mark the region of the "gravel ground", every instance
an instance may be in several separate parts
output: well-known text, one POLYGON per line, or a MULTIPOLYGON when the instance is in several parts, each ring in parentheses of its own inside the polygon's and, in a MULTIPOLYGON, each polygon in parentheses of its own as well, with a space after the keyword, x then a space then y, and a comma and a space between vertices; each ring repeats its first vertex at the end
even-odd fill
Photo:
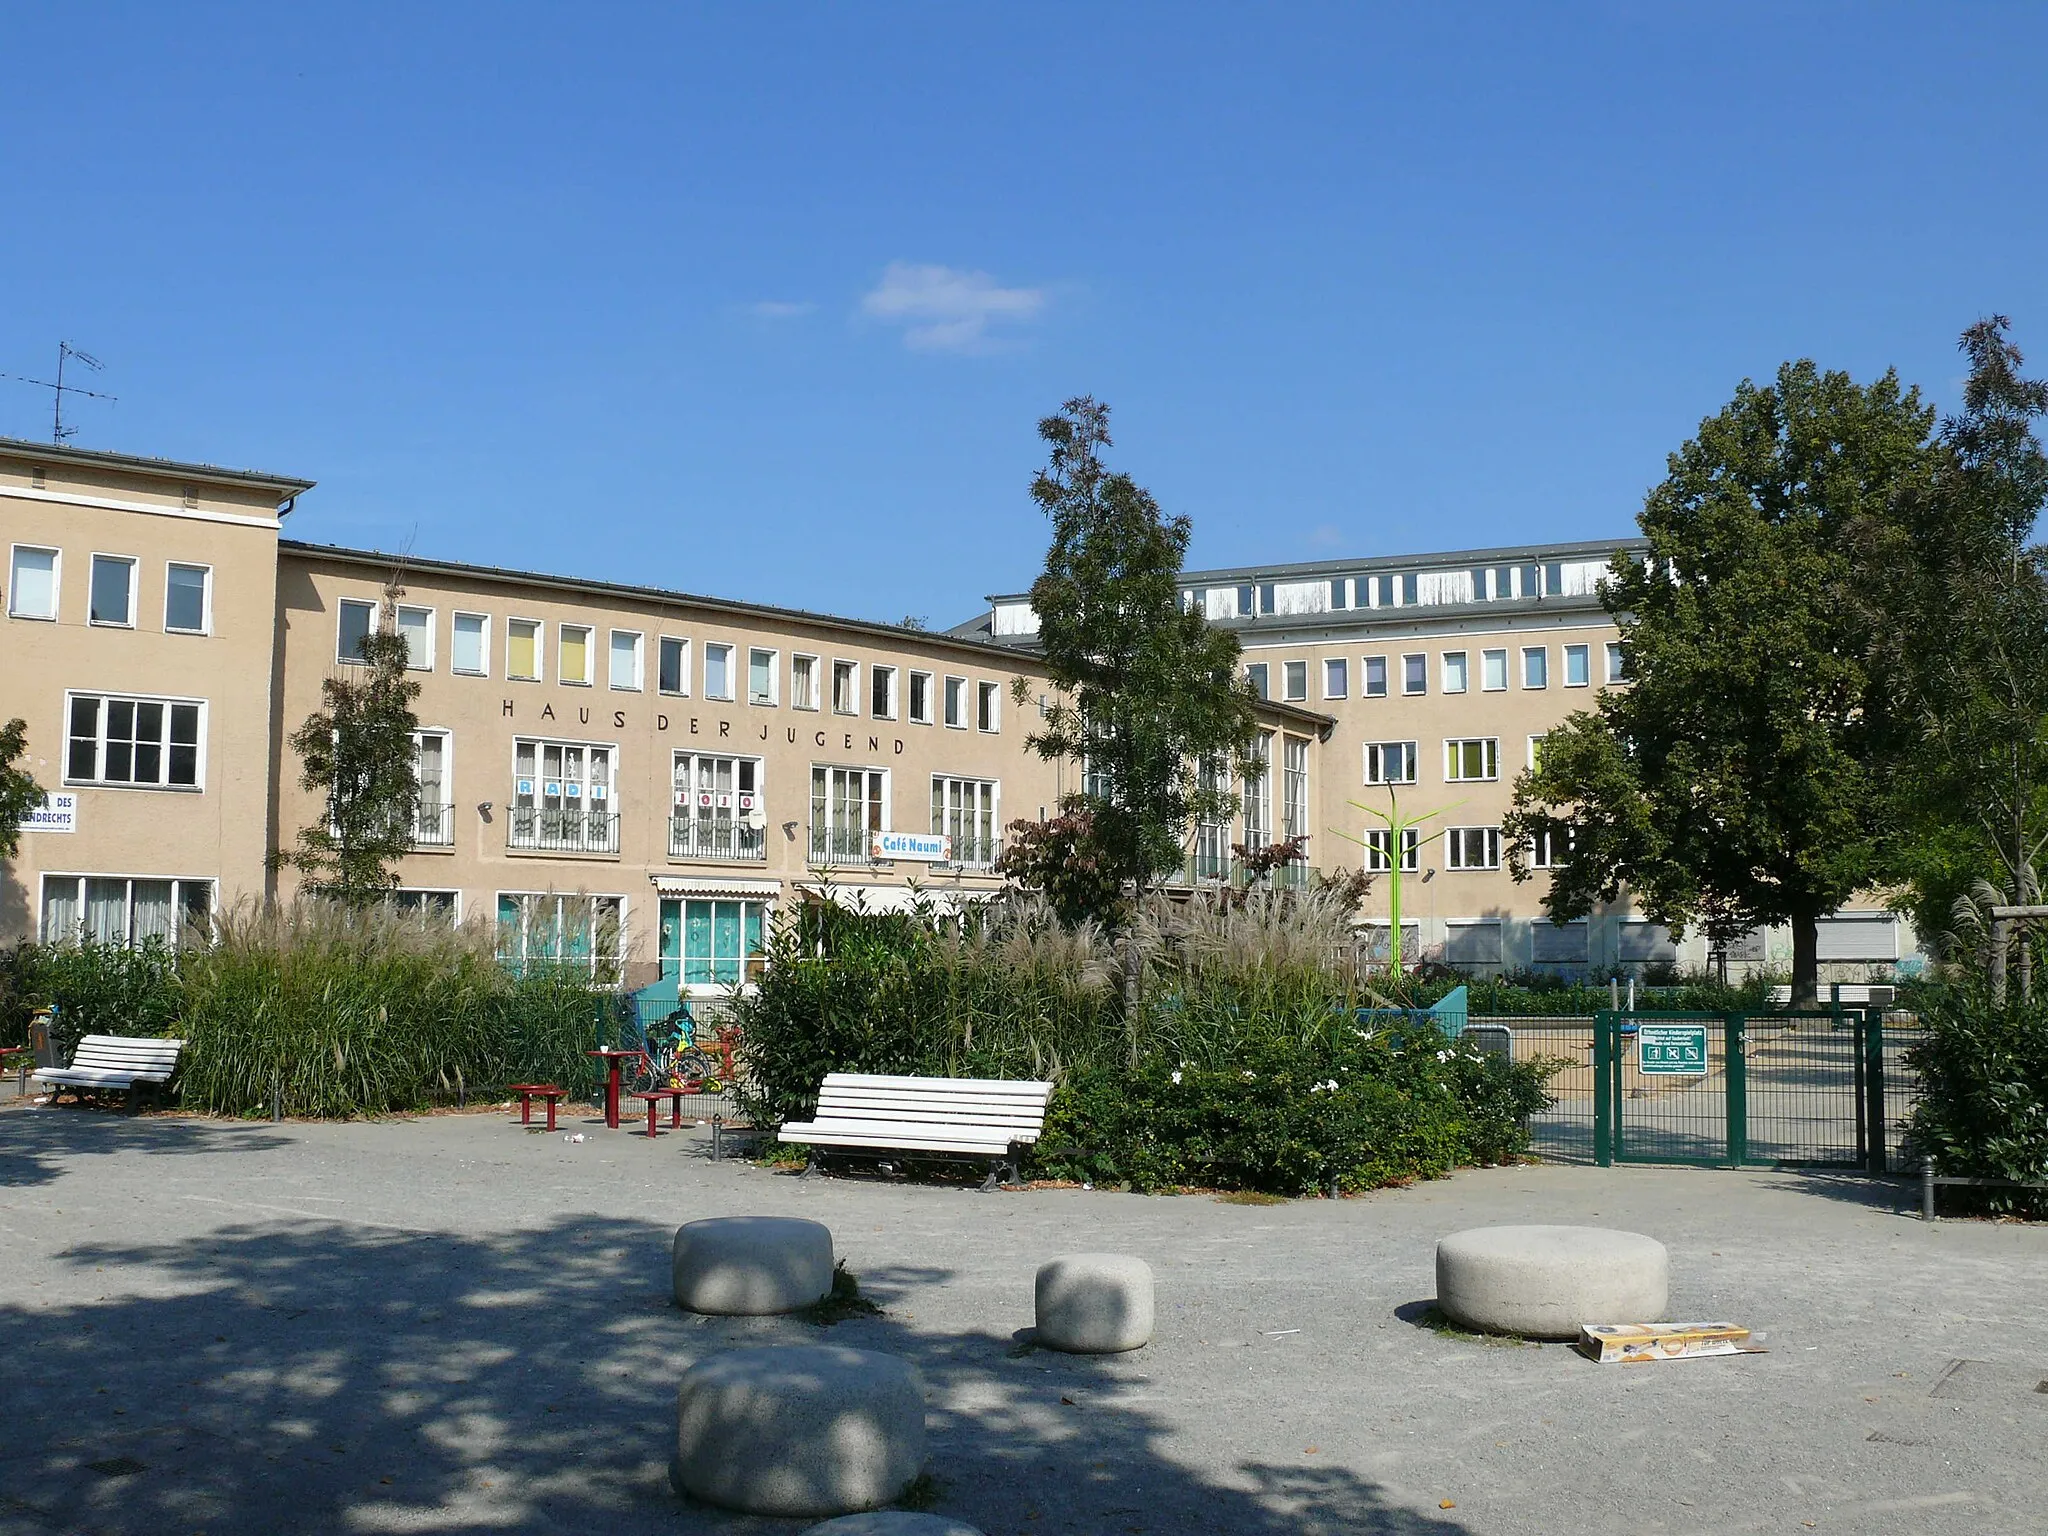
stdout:
POLYGON ((730 1343, 831 1341, 907 1354, 927 1373, 937 1508, 1000 1536, 1063 1533, 1983 1532, 2048 1531, 2048 1228, 1912 1219, 1910 1189, 1849 1178, 1688 1170, 1536 1167, 1480 1172, 1359 1199, 1260 1206, 1067 1190, 996 1193, 848 1178, 807 1180, 709 1157, 701 1133, 647 1141, 594 1127, 581 1145, 479 1114, 380 1124, 267 1126, 65 1108, 0 1110, 0 1532, 428 1531, 796 1532, 804 1523, 745 1519, 679 1501, 666 1487, 675 1377, 688 1363, 730 1343), (1437 1236, 1466 1226, 1523 1221, 1587 1222, 1648 1232, 1671 1246, 1675 1316, 1728 1317, 1755 1328, 1767 1355, 1598 1368, 1560 1347, 1483 1344, 1418 1327, 1437 1236), (822 1219, 883 1315, 821 1330, 794 1320, 713 1320, 680 1313, 667 1299, 667 1244, 680 1221, 748 1211, 822 1219), (1107 1248, 1145 1256, 1159 1275, 1156 1342, 1121 1358, 1073 1359, 1025 1348, 1035 1264, 1060 1252, 1107 1248))

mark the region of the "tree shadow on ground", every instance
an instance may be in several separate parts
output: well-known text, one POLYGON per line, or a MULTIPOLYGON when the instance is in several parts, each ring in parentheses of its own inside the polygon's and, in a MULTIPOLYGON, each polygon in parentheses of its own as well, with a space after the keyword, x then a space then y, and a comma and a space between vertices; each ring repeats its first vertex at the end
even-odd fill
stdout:
POLYGON ((64 1175, 68 1162, 81 1156, 132 1153, 160 1156, 268 1151, 288 1145, 287 1139, 259 1124, 202 1120, 170 1115, 139 1116, 112 1107, 67 1105, 9 1109, 0 1121, 0 1188, 51 1184, 64 1175))
MULTIPOLYGON (((66 1251, 80 1294, 56 1305, 0 1304, 10 1366, 0 1384, 0 1533, 333 1530, 378 1532, 429 1527, 519 1531, 796 1532, 810 1522, 741 1517, 678 1499, 668 1488, 676 1380, 689 1363, 734 1344, 829 1342, 904 1354, 925 1373, 936 1507, 995 1536, 1049 1533, 1457 1536, 1452 1519, 1394 1504, 1378 1485, 1343 1467, 1232 1462, 1203 1468, 1170 1453, 1174 1428, 1157 1409, 1160 1369, 1137 1356, 1085 1358, 1021 1349, 1009 1334, 920 1335, 899 1312, 822 1330, 794 1319, 715 1319, 679 1311, 667 1294, 671 1229, 645 1221, 566 1215, 532 1231, 482 1236, 306 1221, 241 1225, 163 1244, 83 1244, 66 1251)), ((946 1271, 874 1268, 861 1279, 874 1298, 906 1312, 946 1271)))

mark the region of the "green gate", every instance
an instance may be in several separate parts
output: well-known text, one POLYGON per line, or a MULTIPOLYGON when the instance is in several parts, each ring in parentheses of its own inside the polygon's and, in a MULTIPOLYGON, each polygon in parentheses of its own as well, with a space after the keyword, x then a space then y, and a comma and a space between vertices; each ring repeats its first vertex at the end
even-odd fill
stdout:
POLYGON ((1883 1015, 1881 1009, 1835 1009, 1822 1012, 1742 1014, 1601 1011, 1595 1018, 1594 1150, 1596 1163, 1672 1163, 1705 1166, 1793 1166, 1854 1168, 1880 1174, 1887 1169, 1883 1015))

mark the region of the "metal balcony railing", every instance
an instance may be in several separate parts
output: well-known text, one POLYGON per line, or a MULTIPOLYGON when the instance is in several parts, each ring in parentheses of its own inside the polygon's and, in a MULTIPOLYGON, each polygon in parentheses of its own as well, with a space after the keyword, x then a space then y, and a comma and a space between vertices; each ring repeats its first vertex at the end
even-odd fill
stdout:
POLYGON ((865 827, 823 826, 813 824, 810 829, 808 861, 814 865, 837 864, 865 864, 872 861, 872 835, 865 827))
POLYGON ((1001 841, 999 836, 965 836, 955 835, 953 839, 951 865, 965 870, 986 870, 992 867, 1001 856, 1001 841))
POLYGON ((765 862, 765 829, 757 829, 735 821, 679 816, 670 819, 669 853, 672 858, 756 862, 765 862))
POLYGON ((532 807, 512 807, 508 825, 509 848, 555 852, 618 853, 619 814, 599 811, 557 810, 532 807))
POLYGON ((451 847, 454 842, 454 804, 437 804, 422 802, 416 806, 411 839, 415 847, 451 847))

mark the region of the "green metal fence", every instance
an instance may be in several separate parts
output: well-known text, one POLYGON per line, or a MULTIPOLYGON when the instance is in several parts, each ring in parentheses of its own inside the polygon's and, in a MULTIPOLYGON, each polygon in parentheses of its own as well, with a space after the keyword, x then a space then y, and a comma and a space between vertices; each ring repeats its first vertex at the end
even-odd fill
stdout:
POLYGON ((1789 1166, 1854 1168, 1880 1173, 1888 1167, 1897 1129, 1886 1088, 1896 1073, 1896 1056, 1888 1062, 1882 1010, 1833 1008, 1828 1011, 1761 1015, 1603 1011, 1593 1020, 1594 1160, 1599 1164, 1653 1162, 1714 1166, 1789 1166))

